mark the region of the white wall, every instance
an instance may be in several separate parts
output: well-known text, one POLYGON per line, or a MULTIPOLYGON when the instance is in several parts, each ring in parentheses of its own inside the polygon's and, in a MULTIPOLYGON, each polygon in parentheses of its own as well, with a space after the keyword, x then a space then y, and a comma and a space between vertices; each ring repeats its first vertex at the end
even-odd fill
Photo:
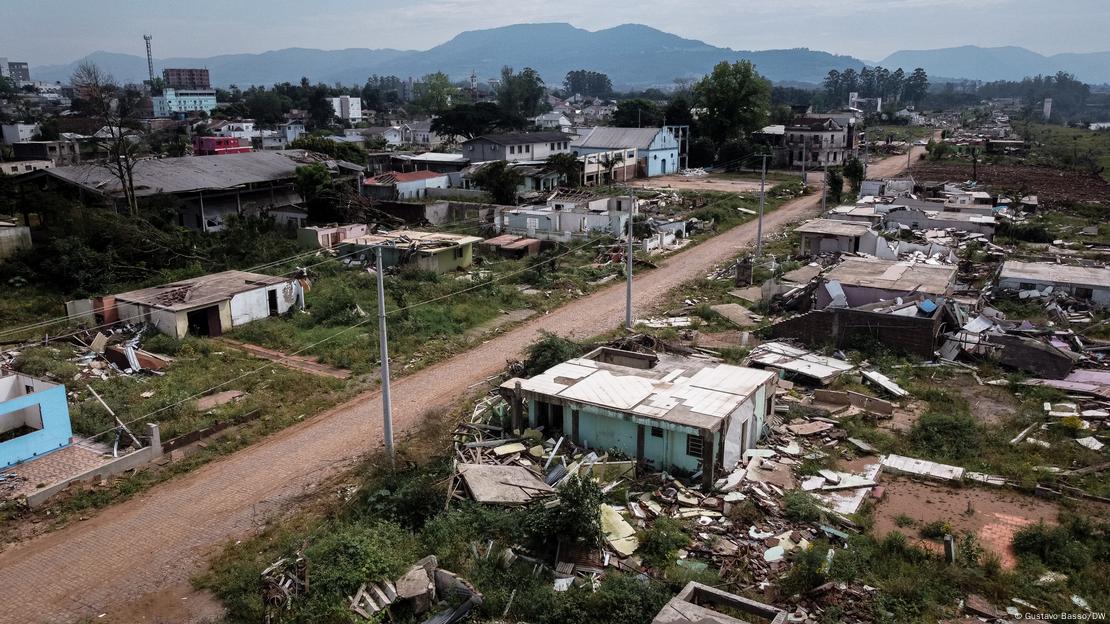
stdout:
POLYGON ((262 288, 238 294, 232 297, 231 304, 232 327, 243 325, 252 321, 266 318, 270 316, 268 291, 277 291, 277 314, 283 314, 288 311, 295 301, 294 289, 291 281, 284 284, 262 288))

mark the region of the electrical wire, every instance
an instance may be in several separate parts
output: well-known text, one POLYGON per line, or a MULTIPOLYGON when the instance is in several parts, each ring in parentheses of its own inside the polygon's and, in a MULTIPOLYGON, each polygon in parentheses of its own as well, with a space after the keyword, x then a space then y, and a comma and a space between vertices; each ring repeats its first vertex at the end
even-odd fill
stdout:
MULTIPOLYGON (((372 316, 344 328, 329 336, 299 349, 276 360, 267 362, 263 365, 201 391, 123 423, 129 425, 144 420, 234 382, 279 364, 283 361, 312 349, 376 319, 372 316)), ((503 274, 484 282, 424 301, 387 311, 386 316, 436 302, 487 286, 532 269, 537 265, 546 264, 589 246, 597 244, 597 240, 589 240, 582 244, 540 261, 533 265, 503 274)), ((98 437, 117 430, 118 425, 83 438, 84 441, 91 441, 98 437)))

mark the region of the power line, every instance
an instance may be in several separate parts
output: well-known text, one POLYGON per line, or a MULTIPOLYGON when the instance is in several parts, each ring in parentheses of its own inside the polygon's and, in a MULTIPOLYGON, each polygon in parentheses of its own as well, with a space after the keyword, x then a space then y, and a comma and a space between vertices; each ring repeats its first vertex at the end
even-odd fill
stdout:
MULTIPOLYGON (((299 349, 276 360, 267 362, 256 368, 175 402, 123 423, 129 425, 146 419, 191 400, 198 398, 235 381, 257 373, 332 340, 350 331, 376 320, 371 316, 363 320, 344 328, 329 336, 299 349)), ((583 244, 540 261, 534 265, 509 272, 491 279, 460 290, 385 312, 389 315, 437 302, 458 295, 487 286, 532 269, 537 265, 550 263, 559 258, 568 255, 586 247, 596 244, 597 240, 589 240, 583 244)), ((116 426, 83 438, 85 440, 92 440, 102 435, 115 431, 116 426)))
MULTIPOLYGON (((71 337, 95 330, 110 327, 122 323, 144 319, 144 314, 138 314, 130 317, 121 318, 111 322, 107 322, 102 324, 77 330, 66 334, 62 334, 55 336, 48 336, 42 341, 44 344, 62 339, 71 337)), ((279 275, 280 276, 290 275, 297 272, 325 264, 333 260, 337 260, 364 252, 360 249, 339 256, 329 257, 320 262, 293 270, 279 275)), ((3 350, 0 350, 0 354, 7 353, 19 349, 20 345, 3 350)), ((83 313, 82 316, 86 316, 90 313, 83 313)))
MULTIPOLYGON (((95 314, 95 310, 91 310, 71 315, 61 316, 29 324, 19 327, 0 330, 0 336, 8 335, 41 328, 47 326, 95 314)), ((322 252, 320 248, 299 253, 292 256, 254 267, 242 269, 236 269, 246 272, 253 272, 262 270, 301 258, 309 255, 313 255, 322 252)), ((193 279, 203 280, 204 276, 193 279)))

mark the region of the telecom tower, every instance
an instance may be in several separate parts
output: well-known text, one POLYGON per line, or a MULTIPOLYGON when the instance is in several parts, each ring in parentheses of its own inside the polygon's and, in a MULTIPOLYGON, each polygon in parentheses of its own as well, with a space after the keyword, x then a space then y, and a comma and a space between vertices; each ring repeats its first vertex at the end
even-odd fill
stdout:
POLYGON ((472 69, 472 71, 469 77, 470 81, 470 89, 472 96, 473 101, 478 101, 479 97, 478 82, 478 78, 475 70, 472 69))
POLYGON ((144 34, 143 37, 145 41, 146 49, 146 53, 148 64, 148 71, 150 84, 153 84, 155 78, 151 45, 152 36, 149 34, 144 34))

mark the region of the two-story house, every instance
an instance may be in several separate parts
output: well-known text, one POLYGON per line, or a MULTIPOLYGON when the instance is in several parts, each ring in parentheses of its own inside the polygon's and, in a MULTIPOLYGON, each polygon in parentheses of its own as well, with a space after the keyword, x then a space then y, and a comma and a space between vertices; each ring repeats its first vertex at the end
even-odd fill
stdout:
POLYGON ((498 160, 514 161, 544 161, 552 154, 571 153, 571 136, 560 132, 546 131, 548 132, 521 132, 483 135, 466 141, 462 144, 462 154, 472 162, 482 162, 498 160))
POLYGON ((784 143, 787 166, 799 167, 803 166, 818 168, 824 165, 833 166, 841 165, 851 152, 847 127, 832 118, 822 118, 800 117, 791 122, 784 130, 785 138, 784 143))

